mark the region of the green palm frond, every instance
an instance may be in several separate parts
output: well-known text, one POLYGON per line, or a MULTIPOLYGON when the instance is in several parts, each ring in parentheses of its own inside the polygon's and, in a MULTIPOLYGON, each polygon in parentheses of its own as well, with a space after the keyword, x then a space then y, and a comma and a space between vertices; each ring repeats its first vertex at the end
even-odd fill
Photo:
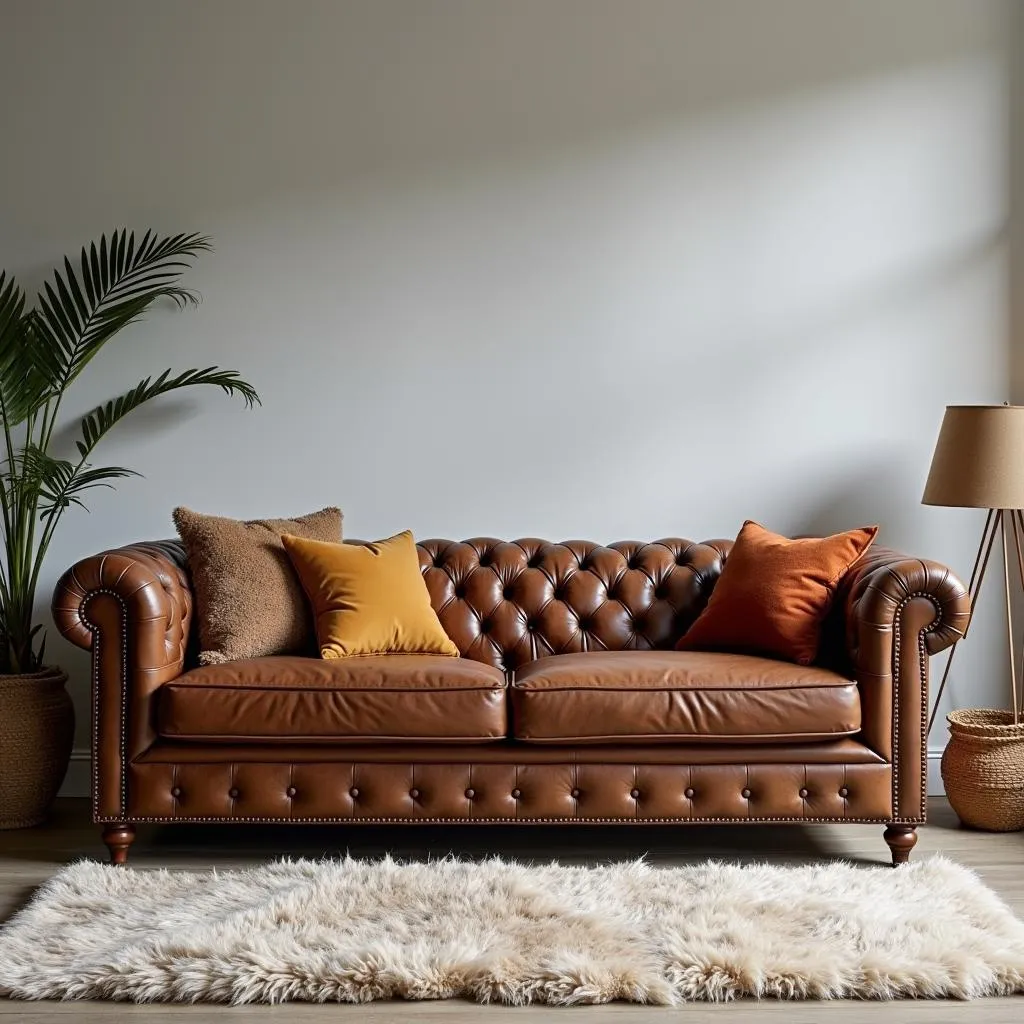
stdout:
POLYGON ((24 468, 21 477, 24 487, 28 487, 38 495, 37 507, 40 518, 46 518, 56 509, 65 509, 73 504, 86 508, 81 496, 85 491, 98 487, 113 488, 111 481, 130 476, 139 476, 138 472, 122 467, 89 467, 83 462, 75 464, 68 460, 55 458, 32 444, 22 452, 21 463, 24 468))
POLYGON ((199 254, 212 248, 207 237, 194 233, 160 237, 148 230, 138 242, 134 233, 120 229, 81 250, 78 268, 67 258, 44 285, 35 308, 26 310, 25 294, 0 270, 0 444, 0 496, 4 549, 0 562, 0 672, 30 672, 41 666, 45 643, 42 627, 32 620, 40 569, 60 518, 70 506, 85 507, 85 493, 137 473, 120 466, 94 467, 88 461, 97 445, 110 430, 136 408, 168 392, 199 385, 213 385, 242 398, 248 408, 260 402, 257 392, 234 371, 211 367, 146 378, 128 392, 94 409, 82 419, 77 461, 57 457, 50 450, 62 400, 70 385, 110 339, 144 314, 154 302, 165 298, 180 308, 198 302, 197 294, 179 285, 179 278, 199 254))
POLYGON ((8 368, 19 353, 22 337, 21 324, 26 297, 13 278, 8 279, 6 272, 0 271, 0 384, 6 377, 8 368))
POLYGON ((27 414, 25 399, 28 389, 26 378, 32 374, 31 354, 27 341, 24 319, 25 296, 14 280, 0 270, 0 411, 5 421, 14 424, 22 422, 27 414))
POLYGON ((87 458, 100 439, 122 419, 135 409, 152 399, 175 390, 200 385, 215 385, 227 393, 240 395, 248 408, 260 402, 258 395, 252 386, 240 378, 236 371, 222 370, 216 367, 187 370, 174 377, 170 376, 172 370, 166 370, 155 379, 146 377, 136 386, 117 398, 100 406, 84 417, 81 423, 82 437, 77 443, 78 450, 83 459, 87 458))
POLYGON ((200 252, 211 250, 210 239, 198 234, 180 234, 162 239, 148 231, 137 245, 134 234, 122 229, 81 250, 79 273, 66 257, 63 272, 55 269, 51 281, 45 283, 32 318, 32 328, 38 335, 37 354, 52 395, 58 394, 72 382, 110 338, 132 322, 137 321, 156 300, 166 297, 180 307, 198 301, 197 294, 174 283, 200 252))

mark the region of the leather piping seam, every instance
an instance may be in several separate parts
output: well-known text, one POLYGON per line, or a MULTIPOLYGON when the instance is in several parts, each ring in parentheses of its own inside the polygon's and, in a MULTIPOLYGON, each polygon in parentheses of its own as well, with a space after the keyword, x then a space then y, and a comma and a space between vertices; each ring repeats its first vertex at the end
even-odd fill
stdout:
POLYGON ((94 823, 200 823, 223 824, 239 823, 296 824, 395 824, 399 825, 420 824, 552 824, 556 825, 579 824, 709 824, 724 823, 859 824, 897 824, 918 825, 926 823, 923 817, 891 817, 887 815, 866 817, 724 816, 636 818, 622 817, 541 818, 533 817, 404 817, 320 816, 316 817, 222 816, 127 816, 94 816, 94 823))
POLYGON ((242 690, 248 693, 265 694, 290 693, 319 694, 336 694, 344 696, 350 693, 381 693, 414 695, 444 693, 477 693, 504 694, 506 687, 504 681, 487 685, 475 685, 462 687, 440 686, 408 687, 359 687, 332 685, 322 687, 302 686, 274 686, 256 685, 242 681, 234 684, 190 682, 179 679, 165 684, 166 687, 205 692, 212 690, 234 692, 242 690))
POLYGON ((431 736, 350 734, 346 735, 329 734, 287 735, 247 732, 243 735, 221 734, 178 733, 162 730, 157 735, 175 741, 182 740, 196 742, 225 742, 229 744, 247 743, 252 740, 272 740, 289 745, 298 744, 324 745, 353 743, 362 744, 385 742, 443 744, 451 743, 456 744, 495 743, 509 739, 503 728, 501 734, 454 736, 431 736))
MULTIPOLYGON (((530 685, 534 681, 528 677, 523 680, 515 680, 509 688, 518 693, 540 696, 549 693, 567 692, 578 693, 607 693, 605 692, 642 694, 651 693, 737 693, 736 689, 725 686, 702 685, 693 687, 668 685, 647 687, 611 686, 561 685, 539 687, 530 685)), ((741 691, 745 696, 764 692, 788 691, 817 693, 826 690, 857 690, 857 683, 854 679, 816 684, 778 684, 764 685, 741 691)))
MULTIPOLYGON (((210 751, 204 750, 205 760, 180 759, 164 749, 160 750, 161 757, 150 757, 151 748, 130 761, 130 768, 145 768, 151 765, 168 765, 177 766, 199 764, 210 767, 232 763, 268 766, 293 765, 314 766, 355 764, 366 765, 467 767, 496 766, 500 767, 569 766, 578 764, 584 767, 608 767, 617 765, 667 767, 673 768, 734 767, 744 763, 758 767, 783 765, 789 767, 891 767, 890 762, 866 747, 875 760, 786 761, 782 760, 744 761, 731 760, 686 762, 680 759, 638 760, 578 759, 586 747, 582 746, 563 760, 520 761, 514 758, 509 760, 455 761, 444 759, 430 760, 421 758, 398 757, 351 761, 341 757, 329 760, 276 760, 267 758, 230 760, 209 760, 210 751)), ((427 743, 418 753, 437 748, 427 743)), ((649 751, 659 749, 656 745, 648 744, 649 751)), ((337 749, 325 744, 323 750, 337 749)))
MULTIPOLYGON (((942 609, 934 595, 916 591, 907 594, 897 607, 894 619, 891 744, 892 748, 892 794, 894 815, 900 810, 900 766, 899 721, 900 663, 901 652, 902 616, 907 605, 916 598, 923 598, 931 602, 936 613, 935 618, 918 632, 919 674, 921 690, 921 798, 920 809, 921 821, 925 821, 926 811, 927 777, 927 720, 928 714, 926 634, 930 633, 942 619, 942 609)), ((902 822, 902 818, 893 818, 895 823, 902 822)))
POLYGON ((679 742, 714 745, 722 742, 755 744, 765 741, 786 743, 793 741, 826 741, 836 738, 848 738, 859 734, 863 727, 859 725, 846 730, 833 732, 729 734, 691 733, 646 733, 534 736, 522 734, 511 737, 521 742, 541 745, 548 744, 628 743, 679 742))
POLYGON ((127 736, 127 606, 123 596, 109 588, 101 587, 92 589, 84 595, 79 607, 79 616, 90 632, 92 639, 92 680, 93 684, 92 733, 93 744, 92 775, 93 810, 96 821, 99 808, 99 763, 101 754, 99 740, 100 692, 100 652, 102 637, 98 625, 90 620, 85 612, 88 604, 96 595, 107 595, 113 597, 120 606, 121 652, 119 744, 119 811, 123 814, 127 805, 127 736))

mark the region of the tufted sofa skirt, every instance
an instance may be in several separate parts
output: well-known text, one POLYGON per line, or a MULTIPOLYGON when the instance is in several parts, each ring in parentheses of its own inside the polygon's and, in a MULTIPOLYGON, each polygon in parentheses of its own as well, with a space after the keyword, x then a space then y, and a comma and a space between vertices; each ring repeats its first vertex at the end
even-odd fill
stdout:
POLYGON ((805 821, 890 821, 892 767, 859 743, 845 740, 827 744, 754 749, 593 748, 584 754, 565 749, 525 750, 521 747, 389 751, 385 748, 319 750, 274 750, 270 761, 253 748, 199 748, 193 753, 171 744, 155 746, 129 768, 129 813, 133 820, 177 821, 410 822, 630 823, 800 820, 805 821))

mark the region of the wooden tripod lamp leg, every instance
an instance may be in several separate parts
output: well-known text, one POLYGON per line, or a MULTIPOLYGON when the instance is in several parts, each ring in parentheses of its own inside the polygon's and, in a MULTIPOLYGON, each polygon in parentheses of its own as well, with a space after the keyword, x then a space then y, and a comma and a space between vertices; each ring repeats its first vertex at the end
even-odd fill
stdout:
MULTIPOLYGON (((971 617, 961 639, 965 639, 973 619, 973 613, 982 585, 994 542, 1003 521, 1003 514, 1001 510, 989 509, 972 572, 968 589, 971 605, 971 617)), ((927 735, 931 732, 943 692, 947 683, 950 671, 960 639, 952 647, 946 662, 929 719, 927 735)), ((1020 521, 1024 527, 1024 518, 1020 521)))
MULTIPOLYGON (((1019 580, 1022 590, 1024 590, 1024 554, 1022 554, 1022 537, 1024 537, 1024 511, 1017 509, 1011 511, 1011 518, 1013 523, 1019 576, 1019 580)), ((1024 681, 1024 643, 1021 645, 1020 679, 1024 681)), ((1024 718, 1024 692, 1022 692, 1019 708, 1019 715, 1024 718)))
MULTIPOLYGON (((1013 695, 1014 725, 1018 725, 1020 701, 1017 694, 1017 652, 1014 648, 1014 598, 1010 591, 1010 527, 1007 521, 1007 517, 1000 512, 999 516, 1002 521, 1002 575, 1004 581, 1007 603, 1007 642, 1010 648, 1010 685, 1013 695)), ((1009 517, 1013 520, 1013 510, 1009 517)))
MULTIPOLYGON (((1013 719, 1013 725, 1019 724, 1019 707, 1018 684, 1015 646, 1012 615, 1012 598, 1010 582, 1009 551, 1009 527, 1006 518, 1000 510, 1000 517, 1002 525, 1002 535, 1005 595, 1007 622, 1007 631, 1011 678, 1013 719)), ((1012 510, 1009 517, 1013 518, 1012 510)))

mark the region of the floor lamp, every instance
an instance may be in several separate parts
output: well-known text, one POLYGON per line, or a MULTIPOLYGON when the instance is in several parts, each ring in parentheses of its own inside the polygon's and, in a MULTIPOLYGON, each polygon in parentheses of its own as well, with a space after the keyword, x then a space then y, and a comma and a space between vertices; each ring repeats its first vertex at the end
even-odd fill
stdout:
MULTIPOLYGON (((997 536, 1001 539, 1003 587, 1006 607, 1012 695, 1013 725, 1017 725, 1024 713, 1019 682, 1024 679, 1024 653, 1019 681, 1016 663, 1017 656, 1013 625, 1011 579, 1024 588, 1024 449, 1024 406, 947 406, 942 423, 922 501, 928 505, 985 508, 988 512, 969 585, 972 615, 962 640, 973 622, 973 613, 997 536)), ((959 642, 950 651, 928 724, 930 732, 959 642)))

